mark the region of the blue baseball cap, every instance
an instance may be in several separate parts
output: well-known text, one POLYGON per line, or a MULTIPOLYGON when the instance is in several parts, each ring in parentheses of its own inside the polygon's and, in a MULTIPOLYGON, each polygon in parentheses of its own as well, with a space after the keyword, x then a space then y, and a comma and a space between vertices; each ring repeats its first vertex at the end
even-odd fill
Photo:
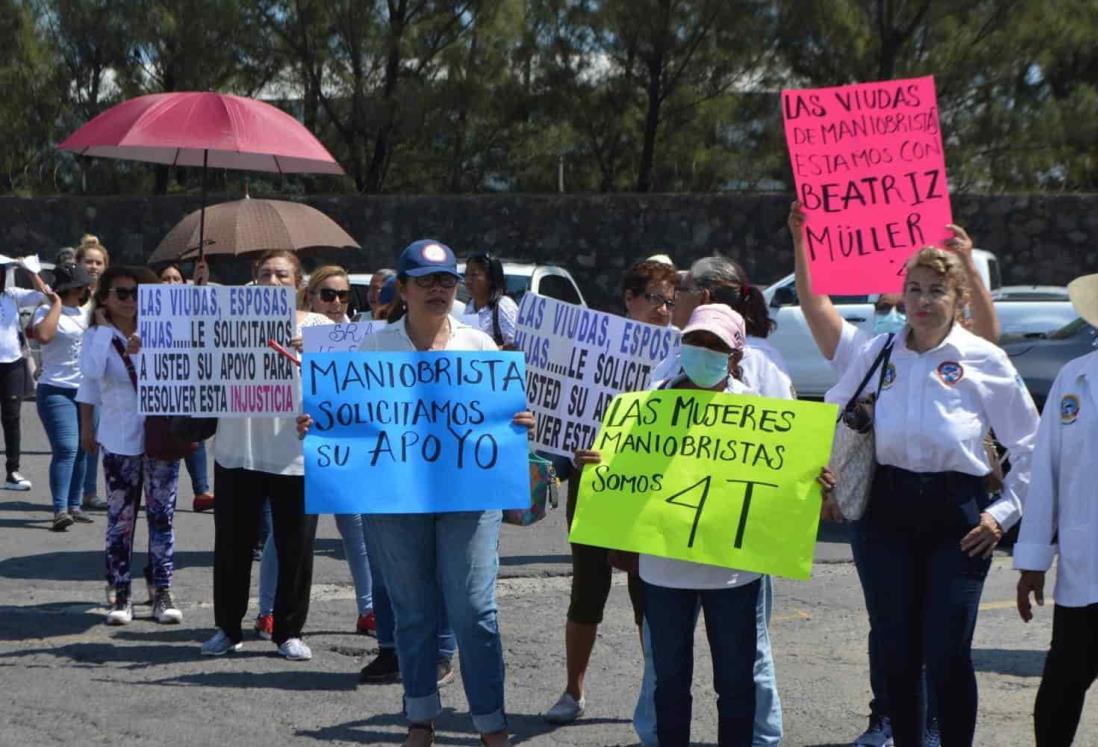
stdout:
POLYGON ((438 273, 447 273, 459 278, 461 277, 457 270, 456 258, 452 250, 446 245, 430 238, 413 242, 405 248, 398 259, 397 270, 398 276, 418 277, 438 273))

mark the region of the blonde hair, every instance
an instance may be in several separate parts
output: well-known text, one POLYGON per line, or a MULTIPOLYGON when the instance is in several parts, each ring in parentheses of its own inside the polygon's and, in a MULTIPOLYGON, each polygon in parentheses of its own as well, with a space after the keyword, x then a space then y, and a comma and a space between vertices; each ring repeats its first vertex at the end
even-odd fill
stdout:
POLYGON ((103 256, 105 267, 110 265, 110 257, 106 247, 101 244, 97 236, 89 234, 85 234, 81 238, 75 254, 75 260, 82 263, 87 251, 94 250, 99 251, 103 256))
POLYGON ((905 276, 918 266, 932 271, 940 278, 945 280, 949 286, 957 295, 959 309, 967 303, 969 295, 967 276, 959 258, 955 253, 933 246, 925 246, 917 252, 908 260, 905 270, 905 276))
POLYGON ((311 311, 309 304, 310 298, 318 289, 321 283, 333 277, 341 277, 347 280, 349 285, 349 277, 347 272, 343 267, 332 265, 319 267, 311 273, 306 287, 301 291, 298 303, 298 309, 306 311, 311 311))

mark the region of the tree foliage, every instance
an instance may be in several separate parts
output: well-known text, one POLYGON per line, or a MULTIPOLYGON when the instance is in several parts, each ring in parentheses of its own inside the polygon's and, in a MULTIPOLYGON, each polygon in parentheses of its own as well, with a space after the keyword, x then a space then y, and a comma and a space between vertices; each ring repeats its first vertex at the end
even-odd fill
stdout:
POLYGON ((64 135, 122 98, 153 91, 220 90, 263 97, 291 111, 316 133, 348 171, 346 180, 303 178, 277 188, 391 192, 576 191, 703 191, 789 187, 790 179, 778 104, 779 89, 932 74, 936 77, 952 187, 985 190, 1098 190, 1098 0, 974 0, 962 4, 946 0, 0 0, 0 63, 3 190, 11 192, 166 190, 194 187, 188 176, 131 164, 77 160, 53 148, 64 135))

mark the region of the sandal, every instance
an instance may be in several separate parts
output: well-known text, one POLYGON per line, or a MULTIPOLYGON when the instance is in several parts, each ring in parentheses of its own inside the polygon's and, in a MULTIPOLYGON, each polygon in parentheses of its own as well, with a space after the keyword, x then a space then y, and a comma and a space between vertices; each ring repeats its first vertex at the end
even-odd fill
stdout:
POLYGON ((434 729, 432 724, 414 724, 409 727, 407 739, 403 742, 402 747, 431 747, 434 743, 434 729))

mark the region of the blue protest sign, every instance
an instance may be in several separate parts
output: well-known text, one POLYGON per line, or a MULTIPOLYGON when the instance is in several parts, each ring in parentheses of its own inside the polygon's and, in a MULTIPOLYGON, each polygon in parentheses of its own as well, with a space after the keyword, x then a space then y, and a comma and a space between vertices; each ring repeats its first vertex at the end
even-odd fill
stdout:
POLYGON ((525 508, 529 503, 528 444, 526 430, 511 424, 514 414, 526 409, 524 359, 519 352, 451 352, 416 353, 341 352, 304 354, 301 373, 304 408, 314 421, 304 442, 306 511, 311 514, 374 513, 420 513, 525 508))

